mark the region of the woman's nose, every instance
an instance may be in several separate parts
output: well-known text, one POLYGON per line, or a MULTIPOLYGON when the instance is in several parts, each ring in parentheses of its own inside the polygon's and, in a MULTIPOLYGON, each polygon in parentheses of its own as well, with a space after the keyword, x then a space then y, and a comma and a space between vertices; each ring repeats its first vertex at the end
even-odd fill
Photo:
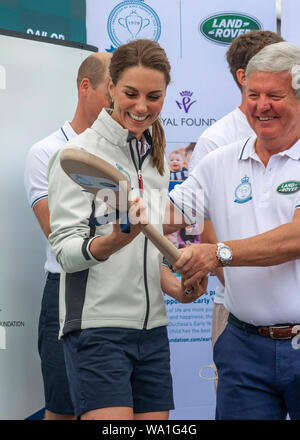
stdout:
POLYGON ((145 98, 140 97, 136 102, 135 107, 137 112, 141 113, 145 113, 147 110, 147 104, 145 98))

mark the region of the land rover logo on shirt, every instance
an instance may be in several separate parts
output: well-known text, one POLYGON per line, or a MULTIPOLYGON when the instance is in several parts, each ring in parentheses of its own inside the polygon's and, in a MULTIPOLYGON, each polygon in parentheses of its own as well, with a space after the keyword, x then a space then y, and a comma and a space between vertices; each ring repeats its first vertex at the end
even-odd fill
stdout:
POLYGON ((199 32, 208 40, 221 45, 229 45, 235 38, 244 33, 254 30, 258 30, 262 29, 262 25, 258 19, 244 14, 233 12, 226 13, 222 13, 211 15, 203 19, 199 24, 199 32))
POLYGON ((252 198, 252 189, 251 185, 249 181, 249 177, 245 175, 241 180, 241 184, 238 185, 235 191, 235 198, 234 202, 240 204, 245 203, 251 200, 252 198))
POLYGON ((300 182, 298 181, 288 181, 280 184, 277 188, 277 192, 281 193, 282 194, 288 194, 296 192, 300 189, 300 182))

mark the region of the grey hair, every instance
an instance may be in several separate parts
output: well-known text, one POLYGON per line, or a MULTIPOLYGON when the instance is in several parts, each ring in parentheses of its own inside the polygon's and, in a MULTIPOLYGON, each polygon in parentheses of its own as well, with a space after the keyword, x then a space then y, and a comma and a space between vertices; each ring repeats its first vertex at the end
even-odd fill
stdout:
POLYGON ((290 72, 291 78, 291 84, 297 98, 300 99, 300 48, 293 44, 285 41, 283 42, 274 43, 265 47, 250 59, 246 69, 246 79, 247 83, 250 75, 255 72, 260 71, 276 73, 286 71, 290 72))

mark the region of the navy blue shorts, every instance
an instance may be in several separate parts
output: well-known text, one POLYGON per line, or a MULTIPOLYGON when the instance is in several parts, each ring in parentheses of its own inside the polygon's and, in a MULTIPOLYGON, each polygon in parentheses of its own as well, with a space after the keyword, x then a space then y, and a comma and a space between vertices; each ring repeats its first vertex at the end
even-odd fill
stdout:
POLYGON ((174 409, 172 381, 170 370, 170 354, 168 337, 166 327, 159 327, 151 330, 141 330, 121 328, 95 328, 72 332, 63 337, 63 342, 66 362, 72 397, 75 408, 75 413, 77 417, 90 410, 118 406, 132 407, 135 413, 162 411, 174 409))
POLYGON ((44 387, 45 401, 45 405, 46 409, 57 414, 70 415, 74 415, 74 410, 70 395, 68 379, 67 377, 62 342, 58 340, 59 326, 59 274, 50 274, 49 272, 46 282, 43 295, 39 324, 38 348, 41 360, 41 364, 44 387))

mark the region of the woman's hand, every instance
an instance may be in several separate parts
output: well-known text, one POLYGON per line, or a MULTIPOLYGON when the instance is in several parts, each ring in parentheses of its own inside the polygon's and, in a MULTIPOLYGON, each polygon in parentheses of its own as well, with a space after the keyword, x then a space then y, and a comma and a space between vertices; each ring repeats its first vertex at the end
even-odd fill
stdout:
POLYGON ((130 243, 142 230, 142 223, 147 221, 146 212, 146 206, 141 198, 137 198, 132 202, 128 213, 129 225, 130 229, 129 232, 122 232, 121 222, 125 222, 123 216, 114 222, 113 226, 113 230, 110 235, 96 237, 90 244, 90 248, 89 249, 93 256, 100 261, 108 258, 117 251, 130 243))
POLYGON ((167 266, 163 265, 161 275, 161 287, 163 291, 168 295, 172 297, 182 303, 189 303, 194 301, 206 292, 207 288, 208 281, 208 277, 207 275, 193 283, 193 288, 186 294, 186 288, 184 284, 184 278, 181 279, 181 283, 178 279, 175 273, 167 266))
POLYGON ((189 290, 186 289, 184 283, 184 278, 181 279, 181 289, 178 294, 178 301, 182 303, 189 303, 194 301, 204 294, 205 294, 207 290, 208 280, 208 275, 206 275, 200 280, 195 281, 190 287, 189 290))

